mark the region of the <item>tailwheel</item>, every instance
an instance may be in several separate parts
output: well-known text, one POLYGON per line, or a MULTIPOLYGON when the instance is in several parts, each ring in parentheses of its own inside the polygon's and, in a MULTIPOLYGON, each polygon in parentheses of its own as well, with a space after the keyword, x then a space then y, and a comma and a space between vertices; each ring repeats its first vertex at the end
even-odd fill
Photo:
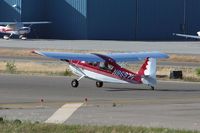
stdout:
POLYGON ((77 88, 79 84, 78 80, 74 79, 73 81, 72 79, 71 85, 72 87, 77 88))
POLYGON ((96 87, 101 88, 103 86, 103 82, 99 81, 96 82, 96 87))
POLYGON ((150 89, 155 90, 155 87, 153 86, 150 87, 152 88, 150 89))

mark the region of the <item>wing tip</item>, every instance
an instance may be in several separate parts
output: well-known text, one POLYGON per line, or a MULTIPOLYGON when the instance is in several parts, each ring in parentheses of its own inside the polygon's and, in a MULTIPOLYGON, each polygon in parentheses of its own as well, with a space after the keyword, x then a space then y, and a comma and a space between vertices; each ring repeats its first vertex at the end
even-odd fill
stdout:
POLYGON ((161 58, 165 58, 166 59, 170 57, 169 55, 165 53, 161 53, 161 58))
POLYGON ((32 50, 31 53, 36 54, 37 53, 36 50, 32 50))
POLYGON ((43 53, 36 50, 32 50, 31 53, 40 55, 44 56, 44 54, 43 53))
POLYGON ((32 50, 31 53, 36 54, 40 54, 40 52, 36 50, 32 50))

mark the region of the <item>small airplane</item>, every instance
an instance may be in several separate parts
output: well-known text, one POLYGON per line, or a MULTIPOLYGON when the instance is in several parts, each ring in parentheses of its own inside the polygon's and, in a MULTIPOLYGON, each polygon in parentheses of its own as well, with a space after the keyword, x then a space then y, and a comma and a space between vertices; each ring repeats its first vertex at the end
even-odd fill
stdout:
POLYGON ((56 52, 34 51, 32 51, 32 53, 40 55, 47 57, 56 59, 67 62, 69 63, 69 67, 74 74, 80 77, 77 79, 72 80, 71 85, 71 86, 75 88, 78 87, 79 83, 80 80, 85 77, 96 81, 96 87, 102 87, 104 82, 111 83, 125 83, 140 84, 144 84, 150 86, 153 91, 155 87, 157 82, 156 77, 156 60, 162 58, 166 58, 170 57, 166 54, 158 52, 141 52, 135 53, 137 52, 125 53, 110 53, 106 54, 92 53, 74 53, 56 52), (138 72, 132 72, 120 66, 117 62, 129 62, 140 61, 145 59, 144 64, 143 64, 138 72))
POLYGON ((197 35, 193 35, 183 34, 173 33, 173 35, 187 38, 200 39, 200 30, 199 32, 198 30, 197 35))
POLYGON ((47 24, 52 22, 40 21, 42 22, 0 22, 0 25, 4 25, 5 26, 0 26, 0 33, 7 34, 9 34, 9 37, 8 35, 4 35, 3 38, 7 40, 8 40, 14 35, 20 36, 19 37, 19 39, 25 40, 28 38, 25 36, 31 32, 31 26, 37 24, 47 24), (29 25, 28 27, 23 25, 29 25))

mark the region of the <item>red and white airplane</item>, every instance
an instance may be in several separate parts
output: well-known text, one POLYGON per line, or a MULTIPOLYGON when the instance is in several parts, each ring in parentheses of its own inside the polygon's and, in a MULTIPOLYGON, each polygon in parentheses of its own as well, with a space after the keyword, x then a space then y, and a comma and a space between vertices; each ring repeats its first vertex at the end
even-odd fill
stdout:
POLYGON ((116 83, 125 83, 140 84, 144 84, 150 86, 153 91, 157 83, 156 76, 156 60, 162 58, 166 58, 170 57, 166 54, 158 52, 144 52, 132 53, 134 52, 128 53, 114 53, 106 54, 90 53, 86 54, 82 53, 75 53, 55 52, 33 51, 31 52, 34 53, 51 58, 58 59, 69 63, 69 67, 72 71, 75 74, 79 76, 79 78, 78 79, 74 79, 71 83, 72 87, 78 87, 79 83, 80 80, 85 77, 86 78, 92 79, 96 81, 96 85, 97 87, 101 87, 103 86, 103 82, 116 83), (143 64, 138 72, 132 72, 120 66, 117 62, 127 62, 140 61, 145 59, 144 64, 143 64))
POLYGON ((42 21, 40 22, 0 22, 0 25, 6 25, 4 26, 0 26, 0 33, 7 34, 6 36, 5 34, 3 38, 7 40, 11 38, 14 34, 15 35, 19 36, 20 39, 25 40, 28 38, 25 36, 31 32, 31 26, 37 24, 46 24, 51 22, 46 22, 42 21), (23 26, 25 25, 30 25, 28 26, 23 26))

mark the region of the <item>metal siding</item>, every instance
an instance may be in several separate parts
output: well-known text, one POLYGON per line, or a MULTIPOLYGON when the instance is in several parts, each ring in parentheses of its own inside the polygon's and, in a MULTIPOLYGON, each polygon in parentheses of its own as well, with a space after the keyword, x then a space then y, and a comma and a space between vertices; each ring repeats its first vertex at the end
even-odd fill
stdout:
POLYGON ((88 15, 87 19, 88 23, 88 39, 95 39, 102 40, 100 39, 107 40, 134 40, 135 36, 135 32, 136 14, 136 0, 88 0, 88 15))
MULTIPOLYGON (((22 21, 48 21, 46 13, 47 8, 46 3, 48 1, 44 0, 22 0, 22 21)), ((32 25, 32 30, 30 34, 28 34, 28 37, 31 38, 48 38, 48 35, 46 33, 48 30, 48 25, 50 24, 46 24, 44 25, 32 25)))
POLYGON ((85 0, 65 0, 67 3, 75 9, 81 14, 86 17, 87 17, 87 9, 86 11, 87 7, 87 1, 85 0))
POLYGON ((2 0, 4 1, 11 7, 15 10, 20 14, 21 14, 21 0, 2 0), (16 5, 16 8, 15 8, 11 6, 16 5))
POLYGON ((187 30, 186 33, 189 34, 197 35, 197 32, 200 31, 200 7, 199 9, 200 5, 200 1, 198 0, 186 0, 186 26, 187 30))
POLYGON ((20 21, 21 19, 21 0, 1 0, 0 3, 0 17, 1 21, 20 21), (13 5, 16 5, 16 7, 13 7, 13 5))
POLYGON ((172 34, 172 33, 181 31, 180 25, 183 24, 183 0, 169 0, 165 1, 155 0, 149 1, 143 0, 139 0, 138 6, 138 23, 137 28, 138 26, 137 33, 137 40, 172 40, 175 38, 172 34))
POLYGON ((51 32, 51 38, 68 39, 86 39, 87 37, 87 33, 86 29, 87 25, 87 0, 58 0, 60 1, 51 0, 51 2, 48 2, 51 4, 49 10, 48 14, 50 15, 49 17, 50 21, 52 21, 53 22, 51 27, 49 27, 51 32))
POLYGON ((25 21, 37 21, 41 20, 40 21, 44 19, 46 19, 45 12, 46 9, 45 4, 46 1, 44 0, 22 0, 22 20, 25 21))
POLYGON ((52 21, 53 24, 33 26, 33 30, 30 35, 30 37, 37 38, 37 37, 63 39, 81 39, 126 40, 172 40, 181 39, 183 38, 171 36, 173 32, 181 33, 196 34, 196 32, 200 30, 200 9, 200 0, 150 0, 152 1, 144 0, 0 0, 0 21, 40 21, 52 21), (12 7, 16 4, 17 8, 12 7))

